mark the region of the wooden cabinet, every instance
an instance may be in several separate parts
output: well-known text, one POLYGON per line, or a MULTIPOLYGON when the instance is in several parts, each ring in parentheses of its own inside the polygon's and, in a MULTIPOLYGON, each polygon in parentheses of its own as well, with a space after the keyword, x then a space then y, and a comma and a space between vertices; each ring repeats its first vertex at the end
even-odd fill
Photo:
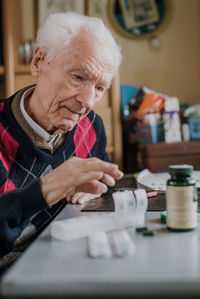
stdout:
POLYGON ((152 144, 140 145, 139 151, 142 159, 142 169, 147 168, 153 172, 164 171, 168 171, 169 165, 188 164, 193 165, 195 170, 200 170, 200 153, 199 149, 200 145, 200 140, 193 140, 191 141, 187 141, 168 143, 163 142, 152 144))
MULTIPOLYGON (((17 90, 27 85, 31 84, 35 82, 30 73, 29 65, 24 65, 20 63, 21 61, 19 49, 20 46, 23 41, 22 30, 22 8, 23 1, 19 0, 2 0, 2 10, 3 32, 3 37, 4 59, 4 64, 3 68, 4 78, 4 92, 3 96, 7 97, 14 93, 17 90)), ((32 15, 34 15, 34 10, 32 15)))
MULTIPOLYGON (((11 95, 16 91, 28 85, 35 83, 34 79, 30 73, 29 65, 20 64, 21 61, 19 53, 19 47, 23 40, 23 26, 26 26, 22 20, 22 9, 23 2, 28 4, 22 0, 2 0, 3 22, 3 35, 4 61, 4 65, 0 67, 0 81, 2 85, 0 97, 7 97, 11 95)), ((109 154, 110 158, 122 168, 122 137, 121 128, 120 105, 120 88, 119 75, 113 81, 111 88, 106 92, 104 97, 100 103, 95 107, 95 111, 103 118, 107 136, 107 151, 109 154)), ((36 19, 37 10, 35 5, 32 5, 32 18, 36 19)), ((38 2, 33 0, 33 4, 38 2)))

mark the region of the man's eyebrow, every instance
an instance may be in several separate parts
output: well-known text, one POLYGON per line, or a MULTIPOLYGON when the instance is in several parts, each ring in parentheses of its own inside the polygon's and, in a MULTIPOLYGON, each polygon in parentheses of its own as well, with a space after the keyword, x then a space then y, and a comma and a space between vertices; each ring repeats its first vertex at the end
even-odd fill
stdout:
POLYGON ((80 73, 85 73, 83 69, 81 68, 71 68, 70 70, 66 70, 66 72, 73 73, 77 73, 75 72, 80 73))
MULTIPOLYGON (((94 73, 89 69, 88 68, 83 66, 78 66, 80 67, 73 68, 70 70, 68 71, 71 73, 77 73, 75 72, 82 74, 80 75, 85 75, 86 77, 90 79, 91 78, 96 77, 94 73)), ((97 84, 98 85, 103 86, 107 89, 110 88, 111 84, 110 80, 109 82, 108 82, 102 78, 97 84)))

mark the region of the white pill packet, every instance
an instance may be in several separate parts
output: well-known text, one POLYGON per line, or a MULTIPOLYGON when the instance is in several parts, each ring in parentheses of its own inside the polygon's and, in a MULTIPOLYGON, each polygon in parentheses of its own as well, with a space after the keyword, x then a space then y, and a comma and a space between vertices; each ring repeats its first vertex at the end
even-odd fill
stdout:
POLYGON ((108 258, 112 256, 112 252, 109 244, 107 234, 103 231, 98 231, 93 234, 89 236, 88 237, 89 251, 89 255, 94 258, 108 258))
POLYGON ((134 254, 136 249, 133 241, 129 235, 126 230, 122 229, 124 230, 119 230, 111 232, 109 235, 109 241, 112 251, 112 255, 114 256, 121 257, 125 256, 132 255, 134 254))
POLYGON ((81 238, 90 236, 92 234, 102 231, 106 232, 123 229, 127 227, 138 226, 144 224, 145 217, 145 213, 147 208, 147 196, 145 190, 141 189, 138 189, 133 191, 127 190, 114 192, 112 195, 114 202, 115 212, 104 213, 96 214, 98 213, 87 214, 75 217, 60 220, 56 220, 52 222, 50 226, 51 230, 51 235, 53 238, 65 241, 70 241, 81 238))

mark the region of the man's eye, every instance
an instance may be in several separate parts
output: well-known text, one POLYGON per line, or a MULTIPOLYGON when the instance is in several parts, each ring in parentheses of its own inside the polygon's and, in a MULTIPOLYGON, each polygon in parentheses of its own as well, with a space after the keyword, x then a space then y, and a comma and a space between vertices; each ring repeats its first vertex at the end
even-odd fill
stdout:
POLYGON ((103 92, 104 91, 104 87, 100 86, 97 86, 95 87, 98 91, 103 92))
POLYGON ((83 79, 83 77, 79 75, 74 75, 74 77, 78 80, 82 81, 83 79))

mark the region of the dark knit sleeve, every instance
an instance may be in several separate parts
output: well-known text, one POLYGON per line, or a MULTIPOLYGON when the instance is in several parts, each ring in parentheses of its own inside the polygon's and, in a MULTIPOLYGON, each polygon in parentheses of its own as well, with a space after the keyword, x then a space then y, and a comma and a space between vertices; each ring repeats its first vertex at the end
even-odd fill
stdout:
POLYGON ((36 213, 44 209, 49 208, 41 192, 39 180, 35 180, 27 185, 22 189, 17 189, 8 193, 0 194, 0 257, 4 256, 7 253, 12 250, 12 248, 16 239, 21 233, 25 227, 28 223, 30 218, 36 213))

